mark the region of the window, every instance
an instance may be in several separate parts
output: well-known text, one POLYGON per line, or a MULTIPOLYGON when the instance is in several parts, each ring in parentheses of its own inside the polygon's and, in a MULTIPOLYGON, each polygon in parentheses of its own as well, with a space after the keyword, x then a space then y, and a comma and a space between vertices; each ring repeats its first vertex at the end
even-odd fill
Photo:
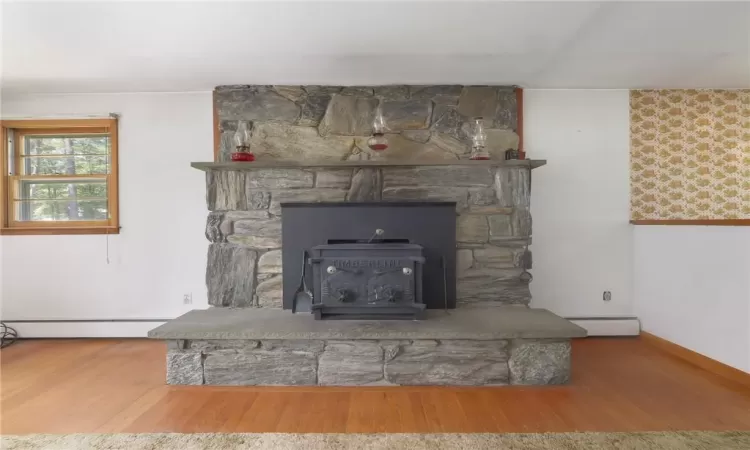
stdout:
POLYGON ((115 234, 119 232, 118 212, 117 149, 117 119, 82 119, 78 120, 16 120, 0 122, 3 146, 2 171, 2 234, 115 234))

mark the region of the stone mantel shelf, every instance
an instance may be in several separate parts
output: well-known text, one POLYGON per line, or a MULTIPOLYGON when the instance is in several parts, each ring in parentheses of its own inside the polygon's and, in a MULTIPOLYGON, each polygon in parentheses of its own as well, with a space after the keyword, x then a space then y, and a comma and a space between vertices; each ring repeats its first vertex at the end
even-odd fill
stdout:
POLYGON ((483 161, 463 160, 404 161, 374 161, 370 160, 358 161, 317 161, 267 160, 266 161, 244 162, 191 162, 192 167, 203 171, 214 170, 230 170, 234 171, 260 169, 301 168, 348 168, 371 167, 414 167, 437 166, 490 167, 529 167, 533 169, 545 165, 547 160, 487 160, 483 161))

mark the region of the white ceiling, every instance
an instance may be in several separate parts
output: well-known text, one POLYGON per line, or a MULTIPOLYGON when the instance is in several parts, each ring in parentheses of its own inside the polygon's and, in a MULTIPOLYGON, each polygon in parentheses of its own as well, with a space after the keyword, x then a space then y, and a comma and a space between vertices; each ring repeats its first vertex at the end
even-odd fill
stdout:
POLYGON ((201 91, 223 84, 515 84, 532 88, 750 87, 750 2, 552 2, 384 1, 358 1, 256 2, 2 2, 2 85, 4 93, 67 92, 201 91))

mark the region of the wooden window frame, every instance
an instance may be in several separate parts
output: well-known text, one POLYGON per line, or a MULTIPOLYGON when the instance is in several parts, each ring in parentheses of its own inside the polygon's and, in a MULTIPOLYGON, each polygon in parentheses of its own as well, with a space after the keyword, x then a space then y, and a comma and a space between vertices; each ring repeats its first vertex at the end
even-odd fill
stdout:
POLYGON ((0 120, 0 138, 2 142, 2 157, 0 163, 2 178, 0 185, 0 235, 55 235, 78 234, 119 234, 118 159, 118 120, 115 118, 105 119, 20 120, 0 120), (107 202, 109 218, 105 220, 87 221, 17 221, 12 209, 17 185, 19 181, 33 178, 48 179, 52 178, 63 179, 80 178, 105 180, 107 184, 107 202), (89 175, 20 175, 21 151, 22 146, 18 144, 25 135, 64 134, 90 134, 108 134, 110 142, 109 167, 109 174, 89 175), (15 142, 12 151, 9 145, 10 130, 14 133, 15 142), (11 155, 16 168, 10 169, 11 155))

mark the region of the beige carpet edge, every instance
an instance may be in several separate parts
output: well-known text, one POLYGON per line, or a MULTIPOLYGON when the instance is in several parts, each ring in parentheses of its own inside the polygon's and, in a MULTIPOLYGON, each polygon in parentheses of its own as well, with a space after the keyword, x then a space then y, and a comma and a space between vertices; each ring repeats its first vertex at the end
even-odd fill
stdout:
POLYGON ((664 432, 611 432, 549 433, 487 433, 465 434, 461 433, 423 434, 403 433, 361 434, 315 433, 198 433, 190 434, 176 433, 110 434, 37 434, 0 436, 1 450, 106 450, 124 449, 131 450, 208 450, 229 449, 252 450, 268 449, 291 450, 333 450, 342 449, 383 450, 387 449, 404 450, 566 450, 694 450, 743 450, 750 449, 750 431, 668 431, 664 432))

